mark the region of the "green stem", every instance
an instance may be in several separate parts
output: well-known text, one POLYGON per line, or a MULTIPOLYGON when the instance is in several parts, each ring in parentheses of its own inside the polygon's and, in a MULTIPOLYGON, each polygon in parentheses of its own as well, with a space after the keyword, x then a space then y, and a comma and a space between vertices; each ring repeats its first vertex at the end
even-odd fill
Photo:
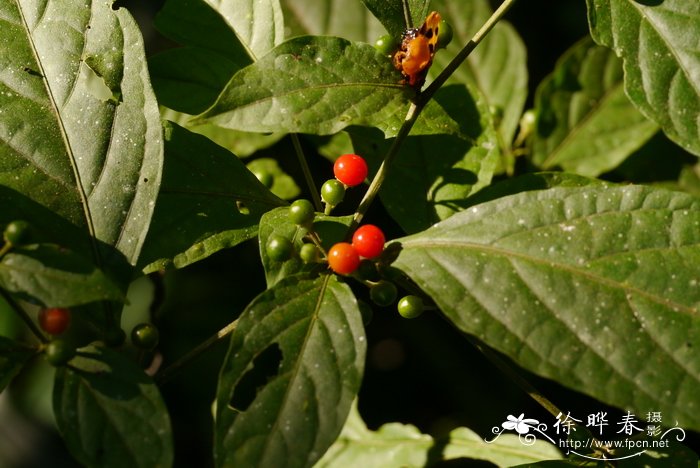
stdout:
POLYGON ((422 110, 435 93, 455 71, 517 0, 505 0, 482 27, 428 87, 423 92, 419 93, 415 101, 410 107, 403 123, 391 146, 387 152, 380 167, 358 207, 349 228, 350 234, 355 230, 378 194, 382 184, 385 179, 390 166, 404 140, 408 135, 422 110))
POLYGON ((238 318, 220 330, 214 335, 198 345, 185 355, 169 366, 156 375, 157 384, 161 384, 169 380, 172 376, 218 341, 234 331, 238 323, 238 318))
POLYGON ((298 134, 292 132, 291 139, 308 188, 311 194, 312 200, 316 211, 319 212, 323 210, 323 208, 318 190, 315 185, 313 179, 309 166, 302 149, 298 134))
POLYGON ((386 177, 389 168, 393 160, 397 154, 403 141, 408 135, 414 124, 420 112, 420 107, 412 102, 405 119, 404 122, 386 154, 380 167, 372 180, 368 189, 360 203, 355 213, 348 232, 352 233, 359 225, 370 206, 378 194, 382 184, 386 177))
POLYGON ((505 14, 512 6, 516 0, 505 0, 472 38, 426 89, 418 96, 419 102, 427 103, 435 93, 457 69, 471 53, 475 48, 502 18, 505 14))
POLYGON ((10 306, 18 315, 25 323, 32 332, 39 340, 40 342, 45 344, 49 341, 42 332, 28 315, 24 309, 14 300, 14 298, 3 289, 0 288, 0 295, 10 306))

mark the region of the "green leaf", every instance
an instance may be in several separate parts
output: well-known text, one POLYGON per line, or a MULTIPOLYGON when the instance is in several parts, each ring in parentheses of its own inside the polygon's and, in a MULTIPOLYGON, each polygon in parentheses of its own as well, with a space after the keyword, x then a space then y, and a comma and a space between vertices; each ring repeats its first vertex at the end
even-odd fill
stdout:
POLYGON ((475 336, 529 370, 608 403, 644 414, 652 407, 666 418, 694 431, 700 428, 700 394, 696 391, 700 377, 700 200, 685 194, 640 186, 591 187, 561 188, 523 193, 472 207, 426 231, 400 240, 403 248, 394 266, 403 270, 430 295, 450 321, 460 329, 475 336))
POLYGON ((283 460, 286 467, 312 466, 335 440, 340 432, 361 383, 365 359, 366 341, 357 302, 348 286, 338 281, 335 275, 324 275, 315 279, 287 278, 257 297, 243 313, 231 339, 231 345, 222 367, 217 393, 215 440, 216 466, 276 466, 283 460), (259 356, 268 356, 266 366, 259 356))
POLYGON ((629 97, 642 113, 659 124, 670 139, 696 155, 700 155, 700 121, 696 118, 700 111, 700 3, 686 0, 643 1, 627 0, 587 0, 589 23, 593 37, 598 43, 612 48, 618 56, 622 58, 625 75, 625 89, 629 97))
POLYGON ((192 116, 188 114, 183 113, 161 106, 161 115, 164 120, 168 120, 188 129, 192 132, 205 136, 216 144, 225 148, 240 158, 245 158, 250 156, 258 150, 268 148, 276 143, 286 135, 283 133, 252 133, 233 130, 210 124, 194 125, 187 126, 192 116))
POLYGON ((385 34, 385 29, 367 9, 361 2, 342 0, 327 0, 310 2, 306 0, 282 0, 282 7, 285 19, 285 27, 290 30, 288 37, 304 35, 324 35, 339 36, 351 40, 372 43, 380 36, 385 34))
POLYGON ((200 113, 211 105, 234 73, 253 61, 247 51, 225 19, 210 5, 203 0, 168 0, 155 19, 154 26, 165 36, 185 46, 164 51, 149 58, 149 68, 159 103, 182 112, 193 114, 200 113))
POLYGON ((66 245, 77 253, 89 255, 98 267, 110 267, 123 261, 120 256, 135 265, 146 235, 159 185, 162 160, 162 134, 157 105, 149 82, 144 55, 142 38, 136 23, 125 9, 113 10, 108 2, 94 2, 87 7, 83 1, 16 1, 1 0, 0 11, 4 21, 0 36, 0 69, 4 70, 0 83, 0 184, 22 194, 59 215, 65 222, 79 227, 81 232, 66 245))
POLYGON ((12 380, 20 371, 24 365, 36 352, 36 351, 20 343, 0 335, 0 394, 5 389, 12 380))
POLYGON ((259 158, 252 161, 246 165, 248 170, 255 174, 259 171, 271 175, 273 179, 273 182, 270 191, 277 196, 283 199, 288 200, 294 199, 299 195, 301 191, 293 178, 284 172, 275 159, 269 158, 259 158))
MULTIPOLYGON (((467 84, 480 91, 486 106, 499 116, 497 124, 500 145, 503 151, 508 153, 524 107, 527 94, 527 78, 526 49, 517 32, 508 22, 500 21, 452 76, 449 81, 467 84)), ((488 1, 484 0, 469 1, 433 0, 432 5, 452 27, 454 36, 447 48, 436 53, 432 70, 441 70, 450 62, 490 16, 492 11, 488 1)))
POLYGON ((150 378, 131 361, 124 356, 110 349, 89 346, 80 350, 79 355, 70 362, 70 367, 64 367, 57 370, 54 391, 54 409, 58 426, 71 453, 82 464, 88 466, 129 466, 138 467, 171 466, 173 459, 173 446, 168 412, 157 388, 150 378))
POLYGON ((436 439, 426 434, 422 434, 415 426, 396 423, 383 424, 377 431, 369 430, 360 416, 354 404, 340 436, 314 468, 342 468, 356 466, 381 468, 390 466, 415 467, 432 466, 442 461, 468 458, 487 461, 499 466, 511 466, 524 463, 561 458, 560 452, 553 445, 538 439, 534 444, 526 446, 514 435, 503 435, 490 444, 468 428, 458 428, 453 430, 445 437, 436 439))
POLYGON ((284 20, 279 0, 205 0, 210 5, 222 15, 234 31, 254 61, 281 43, 284 39, 284 20))
POLYGON ((572 46, 560 59, 553 73, 540 84, 535 100, 535 109, 537 113, 536 131, 532 140, 532 158, 534 163, 545 169, 556 167, 588 176, 596 176, 614 168, 649 139, 658 129, 657 125, 642 115, 634 106, 623 91, 623 74, 621 62, 610 49, 595 45, 589 37, 572 46))
MULTIPOLYGON (((189 125, 197 125, 207 122, 233 129, 254 132, 293 132, 319 134, 333 134, 350 125, 374 126, 381 129, 388 137, 395 135, 403 122, 415 92, 412 88, 400 84, 401 75, 393 66, 390 60, 368 44, 351 42, 337 37, 302 36, 288 40, 250 66, 237 73, 231 80, 215 104, 189 125)), ((413 129, 413 134, 459 133, 457 126, 435 102, 430 101, 413 129)))
POLYGON ((69 307, 102 300, 123 301, 125 297, 119 287, 100 270, 80 255, 53 245, 35 245, 15 249, 4 255, 0 261, 0 287, 10 292, 17 293, 37 300, 47 307, 69 307))
MULTIPOLYGON (((463 209, 467 197, 489 184, 500 159, 496 133, 488 111, 480 101, 475 99, 464 85, 453 85, 442 88, 434 97, 462 125, 461 132, 465 138, 448 135, 437 135, 409 136, 392 166, 380 193, 382 202, 393 219, 397 221, 406 232, 413 233, 425 229, 438 221, 446 218, 463 209)), ((351 131, 356 152, 366 157, 374 168, 378 167, 393 140, 383 140, 378 136, 361 129, 351 131)))
POLYGON ((407 23, 403 5, 403 0, 361 0, 382 24, 391 35, 399 39, 404 31, 409 28, 414 27, 419 28, 424 21, 428 13, 429 0, 407 0, 412 25, 407 23))
POLYGON ((144 248, 142 267, 147 271, 153 271, 170 262, 176 267, 180 268, 205 258, 222 249, 232 247, 248 239, 255 237, 260 216, 265 212, 284 203, 267 190, 237 157, 204 137, 190 132, 172 123, 165 123, 166 154, 162 185, 148 238, 144 248))

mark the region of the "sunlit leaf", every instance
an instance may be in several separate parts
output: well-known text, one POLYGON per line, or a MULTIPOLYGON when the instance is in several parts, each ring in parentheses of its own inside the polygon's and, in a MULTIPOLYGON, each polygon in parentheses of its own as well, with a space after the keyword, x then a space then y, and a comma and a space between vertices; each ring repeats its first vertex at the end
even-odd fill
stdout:
POLYGON ((658 130, 657 125, 642 115, 633 105, 624 93, 622 64, 610 49, 596 45, 589 39, 585 39, 572 47, 559 61, 553 73, 540 84, 536 97, 537 127, 533 136, 532 157, 534 163, 545 169, 558 167, 587 176, 595 176, 612 169, 643 144, 658 130))
POLYGON ((274 466, 283 460, 286 467, 312 466, 335 440, 340 432, 360 385, 365 361, 365 335, 357 302, 348 286, 338 281, 334 275, 324 275, 315 279, 287 278, 257 297, 243 313, 231 339, 231 344, 221 372, 217 393, 215 438, 215 453, 217 466, 274 466))
POLYGON ((612 48, 618 56, 622 58, 625 75, 625 89, 632 102, 648 117, 658 123, 671 139, 690 152, 700 156, 700 95, 700 2, 683 0, 644 1, 638 0, 587 0, 589 23, 593 37, 598 43, 612 48))
POLYGON ((403 249, 394 266, 401 268, 429 294, 452 323, 504 353, 525 368, 608 403, 645 414, 651 407, 690 430, 700 428, 700 395, 696 390, 700 376, 700 200, 685 194, 639 186, 588 186, 578 188, 561 188, 523 193, 474 206, 419 234, 400 240, 403 249))

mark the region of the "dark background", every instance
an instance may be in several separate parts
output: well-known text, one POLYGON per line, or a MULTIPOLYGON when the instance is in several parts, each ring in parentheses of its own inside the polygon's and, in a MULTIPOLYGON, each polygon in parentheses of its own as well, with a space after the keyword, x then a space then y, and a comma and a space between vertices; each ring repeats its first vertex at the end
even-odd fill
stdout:
MULTIPOLYGON (((556 419, 537 404, 436 313, 427 313, 415 320, 403 320, 392 308, 375 309, 374 318, 367 327, 368 353, 365 377, 359 400, 361 414, 371 429, 392 421, 414 424, 424 432, 440 437, 455 427, 466 426, 485 437, 509 415, 524 414, 552 426, 556 419)), ((161 304, 153 318, 161 330, 162 342, 160 348, 166 363, 172 362, 235 318, 265 285, 256 242, 247 243, 219 253, 197 264, 155 280, 161 304)), ((177 467, 211 466, 211 409, 219 367, 227 346, 227 340, 223 340, 162 388, 173 421, 177 467)), ((551 71, 557 59, 568 47, 588 33, 585 0, 524 0, 515 4, 507 17, 517 28, 527 46, 530 83, 529 108, 536 85, 551 71)), ((10 465, 19 467, 74 466, 60 441, 47 424, 32 418, 31 404, 22 395, 32 383, 31 376, 22 376, 21 381, 7 392, 19 410, 14 424, 43 449, 18 443, 15 447, 22 455, 10 465)), ((583 419, 590 413, 608 411, 611 431, 621 412, 557 384, 520 371, 522 375, 564 411, 583 419)), ((135 0, 116 2, 130 9, 144 31, 148 55, 171 45, 151 29, 150 22, 162 3, 135 0)), ((675 177, 681 162, 691 160, 662 137, 654 141, 678 161, 668 166, 665 174, 649 174, 637 169, 640 182, 675 177)), ((289 140, 284 139, 261 155, 278 158, 284 169, 302 182, 289 140)), ((376 203, 365 220, 382 226, 390 239, 403 234, 376 203)), ((318 185, 332 173, 330 164, 320 157, 312 163, 318 185)), ((626 178, 627 173, 607 174, 612 181, 626 178)), ((641 162, 650 157, 648 152, 634 156, 641 162)), ((351 199, 343 204, 347 207, 357 206, 351 199)), ((3 451, 0 443, 0 466, 3 461, 3 451)), ((697 449, 697 437, 689 442, 697 449)), ((357 202, 362 194, 354 193, 357 202)))

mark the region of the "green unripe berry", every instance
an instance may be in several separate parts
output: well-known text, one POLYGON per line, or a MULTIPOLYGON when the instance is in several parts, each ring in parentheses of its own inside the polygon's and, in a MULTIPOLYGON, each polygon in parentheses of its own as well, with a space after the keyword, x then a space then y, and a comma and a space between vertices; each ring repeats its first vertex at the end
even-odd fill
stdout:
POLYGON ((152 323, 143 323, 138 325, 137 325, 132 329, 131 336, 131 341, 136 347, 147 350, 152 350, 157 346, 159 339, 159 333, 157 328, 152 323))
POLYGON ((321 189, 321 196, 324 202, 331 206, 336 206, 341 203, 344 197, 345 193, 345 186, 339 181, 335 179, 330 179, 324 183, 321 189))
POLYGON ((397 307, 399 314, 405 318, 411 319, 419 316, 423 313, 424 309, 424 305, 422 300, 420 297, 413 295, 409 295, 404 297, 398 302, 397 307))
POLYGON ((452 28, 449 23, 442 19, 439 24, 438 28, 439 28, 438 36, 437 49, 445 48, 451 41, 453 37, 453 32, 452 28))
POLYGON ((287 260, 291 258, 294 248, 292 242, 287 238, 280 235, 272 235, 268 240, 266 248, 267 255, 271 260, 279 262, 287 260))
POLYGON ((46 345, 45 352, 46 357, 49 363, 54 366, 62 366, 68 363, 76 354, 76 350, 74 346, 62 339, 57 339, 50 342, 46 345))
POLYGON ((303 244, 299 252, 299 256, 304 263, 317 263, 320 257, 320 252, 317 246, 313 244, 307 244, 303 244))
POLYGON ((292 203, 289 209, 289 218, 292 223, 302 226, 308 226, 312 224, 315 216, 315 211, 311 201, 304 199, 299 199, 292 203))
POLYGON ((391 35, 387 34, 378 38, 375 43, 374 46, 378 51, 384 55, 390 56, 398 49, 398 45, 395 39, 391 35))
POLYGON ((370 289, 370 299, 376 304, 383 307, 390 305, 395 301, 398 293, 396 286, 391 282, 382 280, 375 285, 370 289))
POLYGON ((9 223, 4 230, 3 237, 6 242, 12 245, 21 245, 24 240, 25 242, 29 229, 29 223, 25 221, 21 220, 17 220, 9 223))

